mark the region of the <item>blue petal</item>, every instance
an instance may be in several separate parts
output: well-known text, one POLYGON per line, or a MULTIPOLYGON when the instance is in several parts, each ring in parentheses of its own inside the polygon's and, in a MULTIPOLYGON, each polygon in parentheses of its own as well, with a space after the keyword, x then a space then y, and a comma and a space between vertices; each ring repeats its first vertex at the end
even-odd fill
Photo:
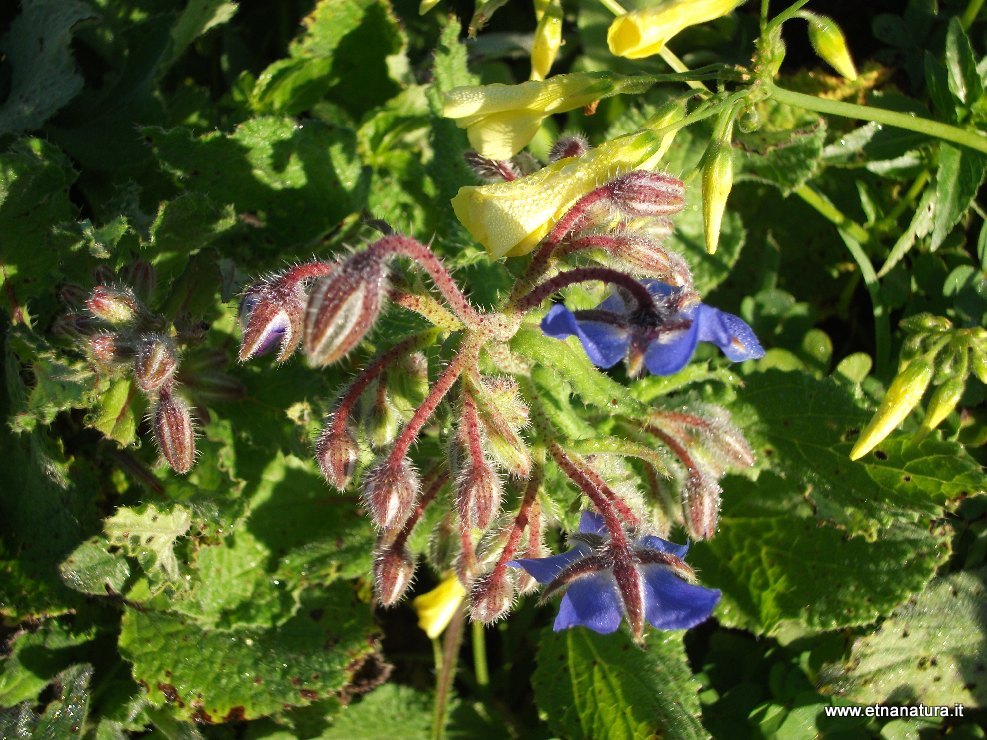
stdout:
POLYGON ((597 367, 608 368, 618 363, 625 356, 629 342, 627 331, 610 324, 585 320, 579 321, 570 310, 562 304, 555 304, 541 321, 542 331, 548 336, 559 339, 575 336, 579 338, 589 358, 597 367))
POLYGON ((651 295, 656 297, 663 298, 667 297, 682 289, 680 289, 657 280, 644 280, 642 282, 648 290, 651 295))
POLYGON ((618 629, 623 618, 623 607, 612 575, 610 571, 580 578, 570 584, 561 602, 559 612, 554 624, 554 630, 558 631, 575 626, 583 626, 602 634, 612 633, 618 629))
MULTIPOLYGON (((645 365, 652 374, 665 376, 671 375, 681 370, 689 361, 694 353, 697 344, 699 340, 699 331, 698 322, 693 320, 689 328, 665 334, 649 344, 644 357, 645 365)), ((684 313, 682 318, 689 318, 684 313)))
POLYGON ((646 547, 661 552, 670 554, 682 559, 684 559, 689 549, 689 544, 678 545, 656 536, 648 535, 640 537, 640 542, 646 547))
POLYGON ((594 534, 602 536, 607 536, 608 532, 603 519, 599 514, 588 510, 584 510, 581 515, 578 532, 582 534, 594 534))
POLYGON ((720 591, 706 588, 688 583, 677 576, 666 566, 656 564, 640 566, 643 577, 646 617, 648 622, 658 629, 688 629, 706 620, 711 614, 721 595, 720 591))
POLYGON ((717 345, 731 361, 740 361, 764 357, 764 351, 750 326, 737 316, 703 304, 696 309, 694 320, 699 326, 699 341, 711 342, 717 345))
POLYGON ((512 560, 507 564, 512 567, 524 569, 541 584, 549 583, 566 567, 588 554, 584 549, 578 547, 562 554, 543 558, 528 558, 512 560))

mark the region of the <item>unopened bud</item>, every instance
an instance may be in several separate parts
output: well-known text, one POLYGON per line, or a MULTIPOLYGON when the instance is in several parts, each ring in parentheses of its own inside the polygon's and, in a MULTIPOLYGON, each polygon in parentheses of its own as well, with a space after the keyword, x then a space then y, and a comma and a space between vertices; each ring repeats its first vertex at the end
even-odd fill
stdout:
POLYGON ((395 547, 390 545, 381 547, 375 554, 374 565, 375 594, 378 602, 383 606, 388 607, 398 602, 404 595, 408 589, 415 571, 415 564, 406 547, 395 547))
POLYGON ((605 186, 609 190, 613 204, 624 216, 632 218, 669 216, 678 213, 684 206, 684 182, 670 175, 637 170, 630 172, 612 180, 605 186))
POLYGON ((691 538, 697 540, 704 540, 709 539, 716 533, 720 503, 720 495, 721 489, 717 481, 706 472, 700 469, 690 470, 685 486, 685 493, 684 510, 686 527, 691 538))
POLYGON ((388 285, 386 264, 374 252, 364 251, 351 257, 342 264, 335 274, 318 280, 309 299, 305 317, 304 341, 306 354, 313 365, 322 366, 333 364, 354 348, 373 327, 379 317, 388 285))
POLYGON ((857 460, 869 452, 895 429, 919 403, 933 376, 933 368, 926 359, 921 358, 913 361, 894 379, 877 411, 859 437, 850 454, 850 460, 857 460))
POLYGON ((470 149, 463 156, 465 162, 477 177, 488 182, 494 182, 511 181, 518 178, 522 174, 511 160, 496 160, 485 157, 470 149))
POLYGON ((480 577, 475 580, 470 590, 469 599, 470 615, 472 620, 485 624, 490 624, 505 616, 513 606, 514 596, 514 586, 506 571, 497 569, 480 577))
POLYGON ((90 315, 71 311, 56 317, 50 332, 58 338, 75 342, 83 342, 87 343, 94 328, 94 320, 90 315))
POLYGON ((343 491, 350 481, 355 471, 359 455, 359 451, 356 440, 345 424, 336 425, 330 416, 316 444, 316 459, 321 471, 327 482, 338 490, 343 491))
POLYGON ((544 80, 548 75, 562 45, 562 27, 563 15, 560 0, 535 0, 535 9, 537 24, 532 43, 530 80, 544 80))
POLYGON ((138 259, 128 265, 124 272, 124 278, 128 285, 132 286, 135 294, 145 301, 150 299, 156 286, 156 271, 153 265, 144 259, 138 259))
POLYGON ((965 387, 965 378, 953 378, 940 385, 932 395, 928 404, 925 416, 921 424, 922 432, 928 432, 935 428, 952 413, 958 404, 963 394, 965 387))
POLYGON ((586 137, 581 135, 569 135, 558 138, 549 152, 549 161, 552 162, 572 157, 579 157, 585 154, 589 149, 589 143, 586 137))
POLYGON ((728 198, 733 182, 733 150, 728 141, 714 141, 707 152, 702 172, 702 205, 704 221, 704 235, 708 254, 714 254, 718 245, 719 236, 728 198))
POLYGON ((938 331, 947 331, 952 328, 952 322, 947 318, 929 313, 922 312, 903 319, 899 324, 900 328, 910 333, 938 331))
POLYGON ((457 508, 462 522, 467 526, 485 530, 499 511, 502 497, 502 483, 499 476, 487 462, 481 459, 466 468, 461 475, 457 488, 457 508))
POLYGON ((405 522, 412 511, 420 486, 419 477, 407 456, 395 461, 388 457, 373 467, 368 473, 364 484, 363 497, 374 524, 384 529, 389 529, 399 526, 405 522))
POLYGON ((280 362, 287 359, 301 343, 303 319, 307 297, 301 283, 297 281, 291 282, 276 278, 264 282, 249 289, 242 298, 239 310, 239 320, 242 330, 241 346, 239 353, 239 361, 245 361, 272 351, 276 347, 280 348, 276 359, 280 362))
POLYGON ((88 344, 89 354, 96 363, 103 365, 109 365, 114 364, 124 359, 123 354, 120 347, 121 343, 118 335, 110 332, 102 332, 88 337, 88 344))
POLYGON ((418 407, 428 394, 429 388, 428 361, 423 352, 414 352, 403 356, 389 373, 387 386, 390 393, 394 396, 401 399, 406 403, 408 408, 418 407))
POLYGON ((801 15, 808 21, 809 39, 811 44, 817 55, 825 61, 842 76, 849 80, 855 80, 857 76, 856 69, 849 52, 845 37, 838 25, 829 17, 803 11, 801 15))
POLYGON ((195 439, 194 428, 189 407, 166 386, 159 395, 153 414, 155 438, 162 455, 173 470, 180 474, 186 473, 193 467, 195 460, 195 439))
POLYGON ((130 289, 100 285, 93 288, 86 303, 86 307, 94 316, 115 326, 134 322, 141 312, 141 306, 130 289))
POLYGON ((141 337, 138 343, 134 365, 134 373, 139 389, 145 393, 153 393, 169 382, 174 375, 178 366, 178 354, 172 339, 166 335, 160 334, 149 334, 141 337))
POLYGON ((59 290, 59 300, 71 309, 81 309, 90 295, 84 288, 78 285, 70 283, 65 283, 59 290))
POLYGON ((106 285, 114 283, 117 279, 117 274, 110 268, 106 265, 101 263, 95 267, 92 272, 94 282, 99 285, 106 285))
POLYGON ((371 444, 375 448, 380 448, 389 445, 396 436, 401 423, 397 410, 391 400, 386 386, 379 384, 375 397, 367 416, 367 429, 371 444))
POLYGON ((981 383, 987 384, 987 348, 983 348, 979 346, 975 346, 971 348, 970 359, 970 368, 981 383))

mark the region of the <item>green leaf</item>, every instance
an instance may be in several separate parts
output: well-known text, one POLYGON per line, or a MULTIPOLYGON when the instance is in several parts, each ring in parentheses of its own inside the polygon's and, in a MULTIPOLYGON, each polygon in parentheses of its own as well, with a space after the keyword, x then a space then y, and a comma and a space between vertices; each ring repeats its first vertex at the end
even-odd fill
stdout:
POLYGON ((61 579, 73 589, 87 594, 104 596, 108 593, 121 593, 131 573, 129 564, 123 555, 109 552, 104 544, 97 537, 84 542, 72 552, 60 566, 61 579))
POLYGON ((950 91, 960 101, 968 107, 981 98, 984 93, 983 84, 977 69, 977 62, 968 37, 959 18, 954 16, 950 19, 946 39, 945 59, 948 73, 947 80, 950 91))
POLYGON ((90 642, 96 635, 96 630, 92 628, 83 629, 67 626, 58 620, 47 620, 32 632, 19 632, 12 637, 9 644, 9 650, 0 666, 0 707, 9 707, 24 701, 35 702, 40 693, 71 660, 72 648, 90 642))
POLYGON ((937 249, 968 210, 987 173, 987 161, 982 154, 941 142, 939 161, 936 177, 936 195, 934 219, 929 248, 933 250, 937 249))
POLYGON ((211 133, 196 138, 188 129, 150 129, 146 132, 162 162, 182 178, 183 190, 203 193, 215 204, 233 204, 239 214, 249 214, 259 236, 263 237, 262 247, 273 241, 281 247, 312 244, 363 206, 368 180, 357 156, 354 132, 313 121, 300 125, 289 118, 259 117, 242 123, 233 134, 211 133))
POLYGON ((854 643, 848 662, 841 666, 831 666, 823 673, 824 689, 862 704, 884 704, 963 705, 969 709, 987 706, 987 678, 984 674, 987 646, 983 638, 983 630, 987 620, 987 567, 974 571, 962 571, 937 579, 897 610, 874 632, 861 637, 854 643))
POLYGON ((672 738, 702 738, 707 736, 700 722, 699 685, 692 677, 679 633, 651 633, 644 649, 637 647, 623 630, 610 635, 600 635, 582 627, 556 633, 546 630, 542 634, 532 683, 539 708, 547 714, 552 730, 564 737, 637 738, 658 736, 672 738))
POLYGON ((783 131, 763 131, 747 134, 741 133, 736 136, 742 154, 738 158, 738 169, 735 179, 739 181, 749 179, 775 186, 787 195, 801 186, 818 171, 827 132, 825 124, 821 118, 817 124, 808 128, 783 131))
POLYGON ((9 27, 9 31, 0 41, 0 56, 5 56, 12 70, 9 95, 0 106, 0 134, 20 132, 39 128, 82 89, 84 80, 78 72, 70 48, 73 32, 80 22, 97 17, 88 4, 74 0, 25 0, 21 4, 21 12, 9 27))
MULTIPOLYGON (((880 531, 874 541, 850 534, 818 518, 808 500, 812 488, 770 472, 762 472, 756 482, 731 476, 723 482, 723 505, 716 537, 696 544, 689 553, 689 562, 700 573, 703 585, 721 589, 724 594, 715 614, 724 625, 750 630, 758 634, 813 632, 869 624, 924 587, 948 554, 947 539, 924 526, 901 523, 880 531)), ((854 495, 867 495, 866 491, 854 491, 854 495)))
POLYGON ((142 406, 139 395, 132 381, 126 377, 112 379, 103 392, 99 394, 97 405, 92 415, 87 421, 89 425, 102 432, 105 437, 115 441, 124 448, 135 442, 138 423, 142 406))
POLYGON ((162 62, 162 71, 169 68, 195 40, 217 26, 227 23, 234 17, 238 9, 238 4, 225 0, 189 0, 171 31, 172 46, 167 57, 162 62))
POLYGON ((61 738, 75 736, 84 725, 88 714, 91 691, 90 684, 94 670, 92 666, 87 664, 81 664, 65 670, 57 677, 57 683, 60 688, 57 698, 48 705, 34 729, 34 737, 43 738, 61 738))
POLYGON ((124 614, 120 643, 121 652, 132 662, 134 679, 146 686, 150 703, 155 706, 170 704, 176 716, 205 723, 250 719, 277 713, 290 706, 304 706, 341 690, 352 678, 364 659, 374 650, 373 625, 369 607, 357 601, 350 585, 342 583, 307 590, 298 614, 277 628, 213 630, 180 616, 148 610, 144 612, 128 609, 124 614))
POLYGON ((433 696, 402 685, 390 683, 380 687, 364 697, 357 703, 344 708, 340 714, 334 718, 331 727, 321 735, 325 738, 338 738, 342 740, 375 740, 386 737, 399 737, 403 740, 425 740, 431 736, 433 709, 433 696))
POLYGON ((185 508, 176 505, 169 510, 159 509, 155 504, 146 504, 138 508, 122 507, 103 524, 109 544, 122 548, 128 554, 137 558, 146 572, 161 570, 171 581, 179 577, 178 563, 173 550, 176 540, 187 532, 191 524, 190 514, 185 508))

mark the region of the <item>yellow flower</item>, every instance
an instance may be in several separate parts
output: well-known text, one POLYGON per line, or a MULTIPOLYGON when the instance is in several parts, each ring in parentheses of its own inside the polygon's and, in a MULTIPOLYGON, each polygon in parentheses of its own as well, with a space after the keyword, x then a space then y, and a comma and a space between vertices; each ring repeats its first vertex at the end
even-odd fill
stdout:
POLYGON ((652 169, 665 153, 674 135, 674 131, 660 136, 653 132, 683 116, 683 107, 676 105, 651 121, 648 129, 612 140, 580 157, 565 158, 531 174, 513 181, 481 186, 462 187, 452 201, 455 214, 474 238, 484 246, 492 258, 523 255, 531 251, 549 232, 554 225, 579 198, 617 176, 636 169, 652 169))
POLYGON ((418 625, 430 638, 435 639, 444 631, 455 614, 461 607, 466 591, 454 573, 446 578, 434 589, 412 600, 412 606, 418 614, 418 625))
POLYGON ((847 45, 845 37, 838 25, 829 17, 807 12, 800 14, 808 21, 810 42, 817 55, 829 64, 841 75, 845 78, 852 81, 857 79, 857 73, 847 45))
POLYGON ((619 16, 612 22, 608 32, 608 46, 614 55, 631 59, 639 59, 659 53, 665 43, 686 27, 706 22, 728 14, 744 0, 666 0, 656 5, 619 16))
POLYGON ((548 74, 557 56, 562 43, 562 29, 563 13, 560 0, 535 0, 535 10, 537 25, 533 38, 531 54, 531 80, 544 80, 548 74))
POLYGON ((445 94, 443 113, 444 117, 456 119, 457 126, 466 129, 471 146, 482 156, 498 160, 508 159, 521 150, 534 136, 544 119, 552 114, 572 110, 625 90, 633 79, 626 83, 622 80, 603 73, 576 73, 565 75, 558 75, 542 81, 530 81, 515 85, 497 84, 457 87, 445 94))
POLYGON ((934 374, 933 368, 929 361, 922 357, 914 360, 894 379, 878 409, 859 437, 850 454, 850 460, 858 460, 869 452, 889 435, 911 412, 918 404, 925 392, 934 374))

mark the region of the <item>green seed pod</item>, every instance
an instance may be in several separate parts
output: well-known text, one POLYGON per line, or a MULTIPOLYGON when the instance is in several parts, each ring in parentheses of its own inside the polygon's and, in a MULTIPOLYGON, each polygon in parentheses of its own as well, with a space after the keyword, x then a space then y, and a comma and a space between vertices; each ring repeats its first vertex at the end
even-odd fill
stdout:
POLYGON ((702 173, 702 203, 704 222, 704 234, 708 254, 714 254, 717 248, 722 221, 733 180, 733 151, 728 140, 711 142, 707 151, 702 173))
POLYGON ((954 378, 939 386, 931 396, 924 419, 921 424, 921 431, 928 432, 935 428, 955 409, 963 394, 965 387, 965 380, 960 378, 954 378))
POLYGON ((895 429, 919 403, 933 376, 933 367, 927 359, 916 359, 894 379, 877 411, 859 437, 850 454, 851 460, 857 460, 869 452, 895 429))
POLYGON ((817 55, 825 61, 841 75, 849 80, 855 80, 858 76, 848 49, 845 37, 838 25, 829 17, 806 12, 802 14, 809 23, 809 39, 817 55))

